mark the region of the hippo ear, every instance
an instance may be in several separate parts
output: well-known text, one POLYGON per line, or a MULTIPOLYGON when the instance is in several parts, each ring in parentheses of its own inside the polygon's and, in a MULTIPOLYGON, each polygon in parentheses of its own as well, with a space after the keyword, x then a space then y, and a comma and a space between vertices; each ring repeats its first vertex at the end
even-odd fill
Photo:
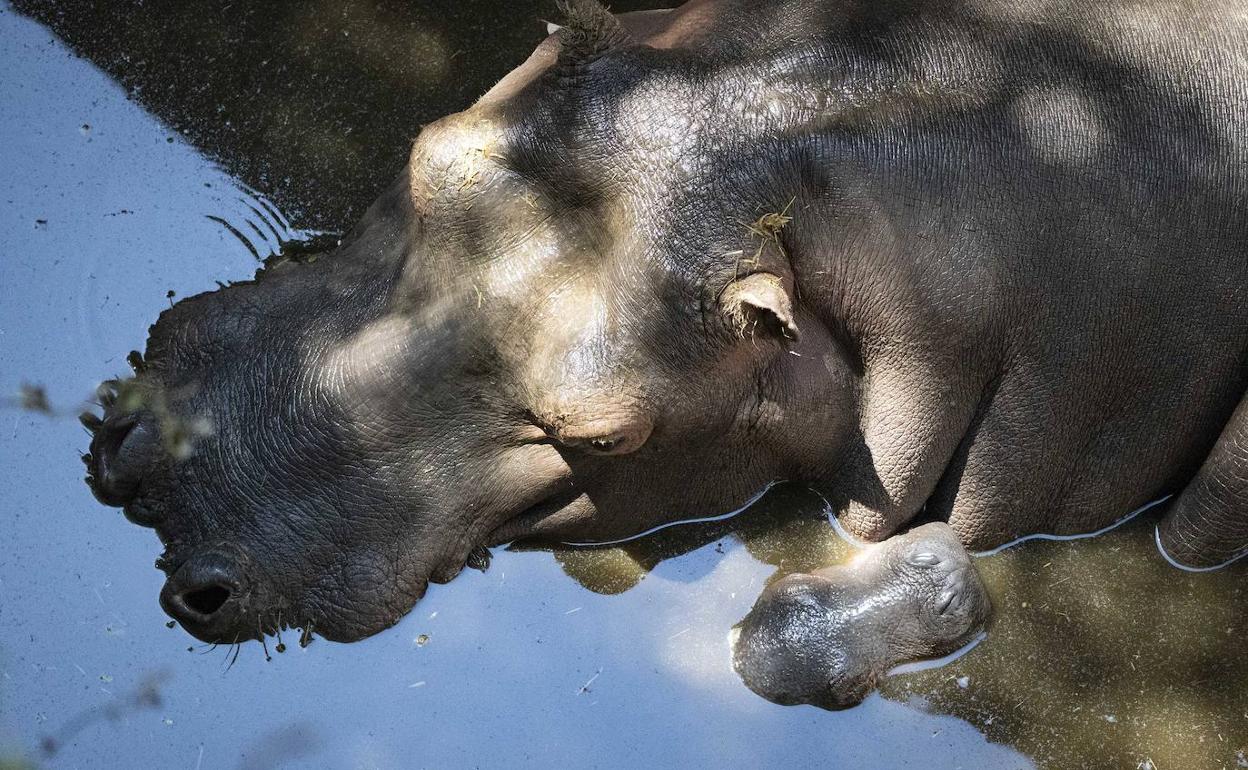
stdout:
POLYGON ((760 327, 789 340, 795 341, 800 337, 794 316, 791 297, 782 279, 772 273, 758 272, 735 280, 728 284, 720 296, 720 306, 730 328, 743 337, 760 327))
POLYGON ((558 61, 565 66, 574 66, 589 62, 605 51, 628 40, 628 33, 614 16, 596 0, 559 0, 558 6, 564 17, 564 24, 557 28, 562 42, 558 61))

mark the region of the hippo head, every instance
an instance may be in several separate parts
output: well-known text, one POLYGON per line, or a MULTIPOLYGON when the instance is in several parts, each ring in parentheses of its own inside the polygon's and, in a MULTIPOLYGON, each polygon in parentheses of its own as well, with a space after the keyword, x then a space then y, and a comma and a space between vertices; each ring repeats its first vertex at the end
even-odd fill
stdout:
POLYGON ((848 564, 829 567, 807 574, 791 574, 769 585, 735 632, 733 663, 746 685, 765 698, 784 705, 806 703, 833 709, 850 707, 862 701, 889 670, 899 665, 947 655, 970 643, 984 629, 991 615, 991 601, 970 557, 948 525, 933 522, 869 547, 848 564))
POLYGON ((427 590, 488 556, 483 547, 529 537, 579 541, 620 538, 681 518, 733 510, 771 481, 826 470, 854 419, 849 399, 852 365, 824 325, 798 303, 784 242, 800 180, 766 173, 753 151, 692 122, 713 98, 659 48, 624 42, 622 30, 604 21, 561 45, 559 31, 471 109, 423 128, 404 171, 333 254, 271 266, 249 281, 181 301, 154 324, 135 378, 107 387, 87 463, 96 496, 156 531, 164 545, 162 606, 199 639, 231 642, 298 625, 334 640, 356 640, 394 624, 427 590))

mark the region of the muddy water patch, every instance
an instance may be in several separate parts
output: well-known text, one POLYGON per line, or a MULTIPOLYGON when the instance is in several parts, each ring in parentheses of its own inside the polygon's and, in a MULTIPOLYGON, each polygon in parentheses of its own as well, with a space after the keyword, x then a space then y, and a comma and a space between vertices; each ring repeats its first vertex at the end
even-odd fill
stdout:
POLYGON ((1172 568, 1157 551, 1153 535, 1155 517, 1147 514, 1095 539, 1067 542, 1033 541, 977 561, 998 610, 987 641, 969 655, 940 670, 921 672, 885 683, 884 694, 898 699, 921 698, 936 712, 958 715, 977 725, 991 739, 1013 745, 1050 767, 1068 767, 1083 762, 1096 766, 1210 768, 1235 767, 1248 742, 1248 590, 1248 568, 1241 562, 1214 573, 1189 573, 1172 568))
MULTIPOLYGON (((1248 596, 1248 565, 1237 563, 1215 573, 1187 573, 1169 566, 1156 548, 1152 531, 1165 506, 1142 513, 1117 528, 1091 539, 1029 541, 975 560, 997 610, 985 639, 938 667, 907 667, 882 682, 883 697, 935 714, 956 716, 972 724, 990 740, 1013 747, 1045 767, 1239 768, 1248 745, 1248 596)), ((567 574, 598 593, 620 593, 645 582, 669 560, 695 548, 749 556, 762 568, 738 587, 753 600, 767 584, 786 575, 849 561, 858 551, 825 518, 825 503, 816 495, 794 487, 779 487, 752 509, 730 521, 691 525, 611 548, 558 551, 554 555, 567 574)))

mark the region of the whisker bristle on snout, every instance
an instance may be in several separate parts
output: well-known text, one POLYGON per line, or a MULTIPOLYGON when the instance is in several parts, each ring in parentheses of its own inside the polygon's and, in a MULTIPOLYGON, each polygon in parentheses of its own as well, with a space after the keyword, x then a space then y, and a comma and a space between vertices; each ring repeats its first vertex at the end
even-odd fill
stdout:
POLYGON ((99 405, 104 408, 111 408, 115 403, 117 399, 119 388, 119 380, 112 379, 100 383, 96 390, 96 395, 99 405))

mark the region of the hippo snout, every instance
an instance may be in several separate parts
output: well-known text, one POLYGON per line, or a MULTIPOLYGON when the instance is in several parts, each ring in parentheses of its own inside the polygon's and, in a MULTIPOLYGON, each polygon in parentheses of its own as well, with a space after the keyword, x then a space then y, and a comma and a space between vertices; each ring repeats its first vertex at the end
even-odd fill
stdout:
POLYGON ((168 578, 160 596, 161 607, 191 634, 204 641, 230 643, 257 637, 259 630, 259 619, 247 611, 252 598, 246 560, 243 556, 220 550, 211 550, 196 554, 176 569, 168 578))

